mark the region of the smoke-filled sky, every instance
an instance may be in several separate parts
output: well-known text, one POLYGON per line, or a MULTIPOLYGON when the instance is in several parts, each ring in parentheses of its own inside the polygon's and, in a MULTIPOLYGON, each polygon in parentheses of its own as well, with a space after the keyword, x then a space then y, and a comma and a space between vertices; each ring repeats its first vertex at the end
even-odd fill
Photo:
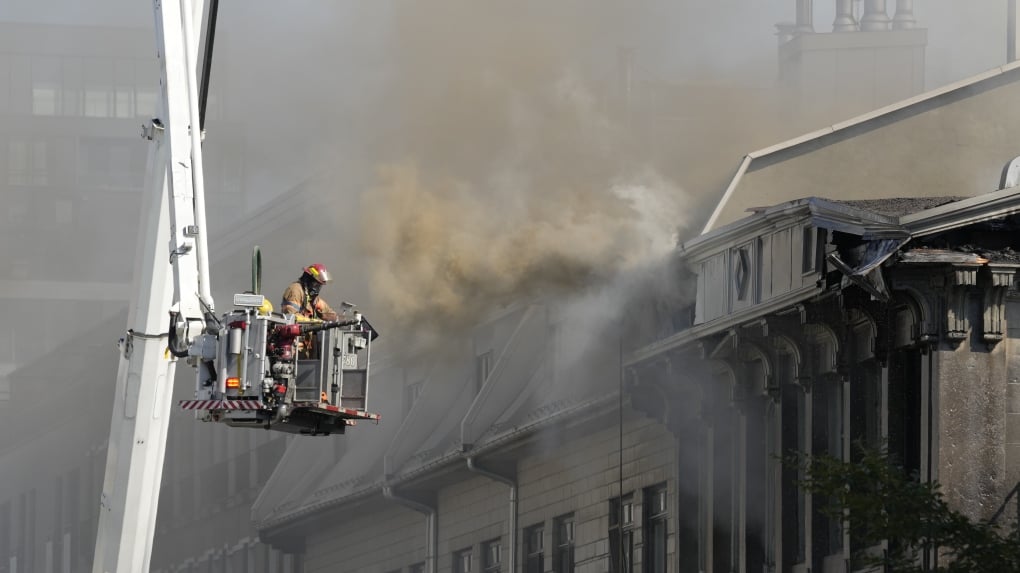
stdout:
MULTIPOLYGON (((299 256, 362 269, 363 281, 341 284, 345 298, 372 299, 368 309, 406 323, 439 314, 459 323, 522 294, 559 293, 601 280, 668 247, 671 239, 712 203, 742 153, 797 134, 777 119, 775 23, 793 20, 794 2, 731 0, 673 2, 662 0, 481 3, 464 0, 340 2, 221 2, 212 90, 216 111, 209 123, 208 151, 241 154, 242 187, 248 209, 263 204, 314 175, 337 183, 315 186, 324 196, 345 198, 333 228, 337 247, 330 253, 300 252, 299 256), (218 136, 219 124, 231 137, 218 136)), ((933 87, 1003 63, 1005 0, 985 3, 917 2, 918 25, 928 28, 927 85, 933 87)), ((87 2, 10 0, 0 7, 0 20, 151 27, 151 5, 125 0, 87 2)), ((815 29, 827 32, 834 15, 832 2, 815 2, 815 29)))
MULTIPOLYGON (((466 0, 335 2, 222 2, 212 82, 213 106, 206 146, 211 159, 218 153, 240 155, 237 183, 248 210, 268 202, 311 177, 334 179, 335 185, 317 185, 321 193, 346 201, 335 217, 336 251, 331 253, 299 252, 298 256, 361 268, 365 283, 342 286, 360 300, 372 295, 374 307, 411 321, 436 309, 422 303, 425 298, 447 310, 499 305, 516 294, 575 288, 590 278, 607 275, 651 253, 711 205, 742 153, 796 134, 797 129, 779 119, 782 103, 776 96, 776 23, 794 19, 794 1, 593 1, 481 3, 466 0), (656 204, 654 224, 622 189, 638 190, 642 201, 656 204)), ((1003 63, 1006 1, 980 3, 916 2, 918 24, 929 29, 926 84, 933 87, 1003 63)), ((0 5, 0 20, 147 28, 152 26, 151 4, 132 1, 9 0, 0 5)), ((827 31, 833 18, 833 2, 815 2, 815 30, 827 31)))
MULTIPOLYGON (((797 134, 776 120, 774 23, 792 18, 791 2, 561 2, 485 3, 447 0, 430 2, 296 3, 284 15, 273 5, 224 6, 220 21, 225 53, 216 65, 225 78, 224 99, 243 108, 249 154, 246 177, 254 194, 273 193, 308 173, 326 173, 338 183, 323 193, 357 196, 359 203, 337 215, 341 234, 360 227, 362 249, 346 249, 339 257, 364 269, 372 309, 402 323, 465 322, 517 296, 574 289, 608 277, 659 248, 719 191, 742 152, 797 134), (644 200, 659 204, 654 225, 620 191, 640 188, 644 200), (648 84, 675 86, 674 91, 649 89, 648 84), (237 84, 249 81, 259 86, 251 91, 237 84)), ((991 13, 983 20, 944 5, 917 9, 918 21, 931 27, 931 50, 936 53, 972 34, 981 38, 970 50, 946 50, 953 58, 929 58, 930 86, 1001 63, 1004 40, 990 31, 1003 21, 991 13), (938 27, 925 17, 960 23, 938 27)), ((824 31, 833 14, 818 4, 816 27, 824 31)), ((833 109, 832 121, 844 118, 833 109)))

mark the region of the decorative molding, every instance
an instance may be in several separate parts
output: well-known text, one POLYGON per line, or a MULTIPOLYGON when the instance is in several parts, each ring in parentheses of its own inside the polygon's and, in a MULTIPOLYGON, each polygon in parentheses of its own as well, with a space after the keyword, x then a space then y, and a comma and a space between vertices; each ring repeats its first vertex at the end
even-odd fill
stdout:
POLYGON ((983 279, 983 300, 982 337, 986 343, 995 344, 1002 340, 1006 334, 1006 307, 1005 303, 1007 292, 1014 286, 1018 265, 988 265, 983 279))
POLYGON ((967 338, 970 330, 970 323, 967 313, 967 301, 971 287, 977 286, 978 266, 963 266, 953 265, 946 276, 946 336, 949 341, 957 343, 967 338))
POLYGON ((733 263, 732 276, 734 283, 735 293, 737 301, 747 301, 752 275, 752 266, 750 250, 748 246, 744 245, 736 249, 736 256, 732 257, 733 263))

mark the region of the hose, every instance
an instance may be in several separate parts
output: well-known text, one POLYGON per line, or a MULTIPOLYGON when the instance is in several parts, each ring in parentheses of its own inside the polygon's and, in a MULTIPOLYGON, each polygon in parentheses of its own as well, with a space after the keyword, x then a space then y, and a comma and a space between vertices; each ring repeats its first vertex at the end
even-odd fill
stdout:
POLYGON ((186 357, 188 354, 188 348, 187 343, 182 347, 177 334, 177 328, 179 313, 175 312, 170 312, 170 324, 168 332, 168 339, 167 348, 172 355, 178 358, 186 357))

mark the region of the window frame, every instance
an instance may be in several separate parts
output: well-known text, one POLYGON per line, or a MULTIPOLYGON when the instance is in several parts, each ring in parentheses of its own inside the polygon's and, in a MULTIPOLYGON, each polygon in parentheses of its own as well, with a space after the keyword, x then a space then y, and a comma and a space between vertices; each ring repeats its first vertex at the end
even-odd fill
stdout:
POLYGON ((481 543, 481 569, 483 573, 500 573, 502 565, 502 548, 500 538, 496 538, 481 543), (495 550, 495 559, 491 560, 493 550, 495 550))
POLYGON ((666 573, 668 569, 669 510, 668 491, 667 484, 663 482, 644 489, 642 501, 643 532, 642 536, 643 556, 643 573, 666 573), (656 561, 656 553, 660 559, 656 561))
POLYGON ((525 560, 524 573, 544 573, 545 568, 544 557, 545 548, 544 543, 544 536, 545 530, 544 521, 524 528, 524 554, 525 560), (533 542, 537 539, 537 549, 533 542))
POLYGON ((610 499, 609 524, 609 539, 610 573, 634 573, 634 494, 633 492, 610 499))
POLYGON ((573 513, 563 515, 553 518, 553 573, 574 573, 575 567, 576 521, 573 513), (569 533, 566 540, 561 529, 565 525, 569 525, 569 533))
POLYGON ((472 547, 469 546, 453 553, 451 568, 454 573, 473 573, 473 554, 472 547))

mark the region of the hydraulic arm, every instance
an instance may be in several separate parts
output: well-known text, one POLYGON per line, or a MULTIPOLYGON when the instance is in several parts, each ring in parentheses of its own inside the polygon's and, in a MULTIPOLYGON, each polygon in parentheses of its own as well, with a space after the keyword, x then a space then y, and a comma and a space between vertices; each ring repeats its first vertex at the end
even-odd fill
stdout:
POLYGON ((176 359, 167 349, 170 326, 178 344, 186 345, 205 329, 206 318, 214 312, 209 286, 196 70, 198 40, 195 30, 200 27, 203 10, 202 0, 155 0, 153 5, 162 100, 157 116, 142 134, 151 141, 141 240, 136 257, 134 295, 129 311, 128 332, 119 345, 121 350, 93 567, 96 573, 133 573, 148 571, 160 488, 176 359), (167 308, 174 311, 174 325, 170 324, 167 308))

